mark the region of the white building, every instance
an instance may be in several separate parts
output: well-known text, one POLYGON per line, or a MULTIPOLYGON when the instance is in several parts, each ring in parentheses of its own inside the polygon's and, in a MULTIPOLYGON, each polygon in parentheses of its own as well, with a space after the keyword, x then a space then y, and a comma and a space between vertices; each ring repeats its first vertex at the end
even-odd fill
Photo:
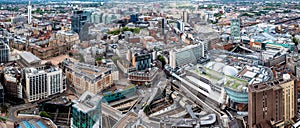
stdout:
POLYGON ((45 67, 36 68, 30 67, 32 68, 26 68, 24 69, 25 79, 25 93, 27 97, 29 102, 31 102, 46 98, 51 95, 63 92, 64 91, 62 75, 62 70, 58 68, 53 67, 45 69, 47 68, 45 67))
POLYGON ((31 24, 32 20, 32 7, 30 3, 30 2, 29 0, 28 9, 28 24, 31 24))
POLYGON ((61 69, 57 69, 53 68, 48 70, 52 70, 51 71, 47 73, 47 89, 48 95, 52 95, 63 92, 64 91, 63 88, 62 70, 61 69))

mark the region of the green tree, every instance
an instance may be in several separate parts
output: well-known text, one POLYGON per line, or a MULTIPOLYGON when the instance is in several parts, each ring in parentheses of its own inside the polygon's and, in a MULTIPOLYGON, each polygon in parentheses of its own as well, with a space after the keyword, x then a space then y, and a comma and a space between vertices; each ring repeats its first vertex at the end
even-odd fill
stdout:
POLYGON ((84 56, 81 54, 79 54, 79 58, 80 62, 84 62, 84 56))
POLYGON ((134 28, 133 31, 135 33, 139 33, 140 32, 140 28, 134 28))
POLYGON ((295 45, 298 45, 299 41, 296 37, 293 37, 293 43, 295 43, 295 45))
POLYGON ((118 35, 120 32, 119 28, 118 30, 110 31, 106 33, 109 34, 118 35))
POLYGON ((11 22, 11 19, 6 19, 5 22, 11 22))
POLYGON ((51 117, 50 114, 49 116, 47 112, 43 111, 41 111, 39 115, 42 117, 52 118, 51 117))
POLYGON ((121 30, 125 31, 129 31, 131 30, 127 27, 125 27, 121 30))
POLYGON ((98 57, 97 56, 96 61, 101 61, 102 59, 102 57, 98 57))
POLYGON ((165 59, 162 55, 158 55, 158 60, 161 62, 163 67, 164 67, 166 63, 165 59))
POLYGON ((74 53, 70 52, 67 54, 71 57, 74 55, 72 54, 74 53))
POLYGON ((8 107, 4 102, 1 106, 1 111, 2 113, 6 113, 8 111, 8 107))

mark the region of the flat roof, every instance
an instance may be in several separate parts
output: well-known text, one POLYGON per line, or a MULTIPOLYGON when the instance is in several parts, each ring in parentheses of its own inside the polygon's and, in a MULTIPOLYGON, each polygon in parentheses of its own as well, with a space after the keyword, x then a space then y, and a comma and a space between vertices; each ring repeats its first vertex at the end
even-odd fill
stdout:
POLYGON ((76 62, 75 63, 71 62, 69 62, 67 67, 71 69, 76 73, 78 73, 78 75, 85 76, 92 80, 96 78, 102 74, 107 72, 111 70, 110 68, 103 67, 99 67, 92 65, 76 62))
POLYGON ((253 78, 258 74, 250 71, 247 71, 243 76, 251 78, 253 78))
POLYGON ((96 109, 99 104, 101 104, 100 102, 102 101, 102 97, 98 95, 96 95, 88 91, 86 91, 86 92, 82 94, 78 101, 72 106, 78 109, 77 110, 84 112, 82 113, 87 113, 92 110, 96 109))

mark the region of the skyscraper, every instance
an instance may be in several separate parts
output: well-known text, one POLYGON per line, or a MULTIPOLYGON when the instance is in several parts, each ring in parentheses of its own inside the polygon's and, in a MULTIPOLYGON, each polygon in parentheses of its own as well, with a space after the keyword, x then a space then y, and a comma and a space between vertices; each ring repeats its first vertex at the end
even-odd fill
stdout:
POLYGON ((231 37, 233 41, 233 42, 237 42, 237 44, 240 40, 240 20, 238 19, 231 19, 231 26, 230 24, 231 32, 231 37))
POLYGON ((28 24, 31 24, 32 20, 32 7, 30 3, 30 2, 29 0, 28 9, 28 24))
POLYGON ((249 91, 248 118, 249 128, 264 127, 271 127, 267 125, 269 124, 276 126, 281 125, 295 117, 296 113, 297 106, 297 102, 296 79, 287 74, 284 74, 283 78, 268 82, 251 85, 249 85, 249 91))
POLYGON ((138 20, 139 14, 132 14, 131 13, 129 22, 131 22, 136 23, 138 20))
POLYGON ((186 23, 188 22, 188 12, 187 11, 183 11, 183 22, 186 23))
POLYGON ((71 29, 75 32, 79 33, 80 32, 83 25, 91 20, 91 16, 92 12, 91 11, 83 10, 77 10, 73 12, 73 16, 71 18, 71 29))
POLYGON ((9 61, 9 53, 10 49, 9 46, 2 41, 0 41, 0 63, 5 63, 9 61))
POLYGON ((179 30, 183 32, 184 30, 184 23, 182 21, 178 20, 177 23, 177 27, 179 30))

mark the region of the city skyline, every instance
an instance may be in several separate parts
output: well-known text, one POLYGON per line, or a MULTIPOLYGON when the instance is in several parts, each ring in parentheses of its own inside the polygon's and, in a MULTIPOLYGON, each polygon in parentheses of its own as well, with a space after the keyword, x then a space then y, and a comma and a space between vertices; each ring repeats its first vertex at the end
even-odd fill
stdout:
POLYGON ((125 1, 91 0, 74 0, 70 1, 56 0, 21 0, 6 1, 0 0, 0 128, 55 128, 59 127, 72 128, 119 128, 130 127, 149 128, 198 127, 239 128, 281 128, 288 127, 293 128, 300 127, 300 83, 299 79, 300 75, 300 1, 224 0, 129 0, 125 1))

